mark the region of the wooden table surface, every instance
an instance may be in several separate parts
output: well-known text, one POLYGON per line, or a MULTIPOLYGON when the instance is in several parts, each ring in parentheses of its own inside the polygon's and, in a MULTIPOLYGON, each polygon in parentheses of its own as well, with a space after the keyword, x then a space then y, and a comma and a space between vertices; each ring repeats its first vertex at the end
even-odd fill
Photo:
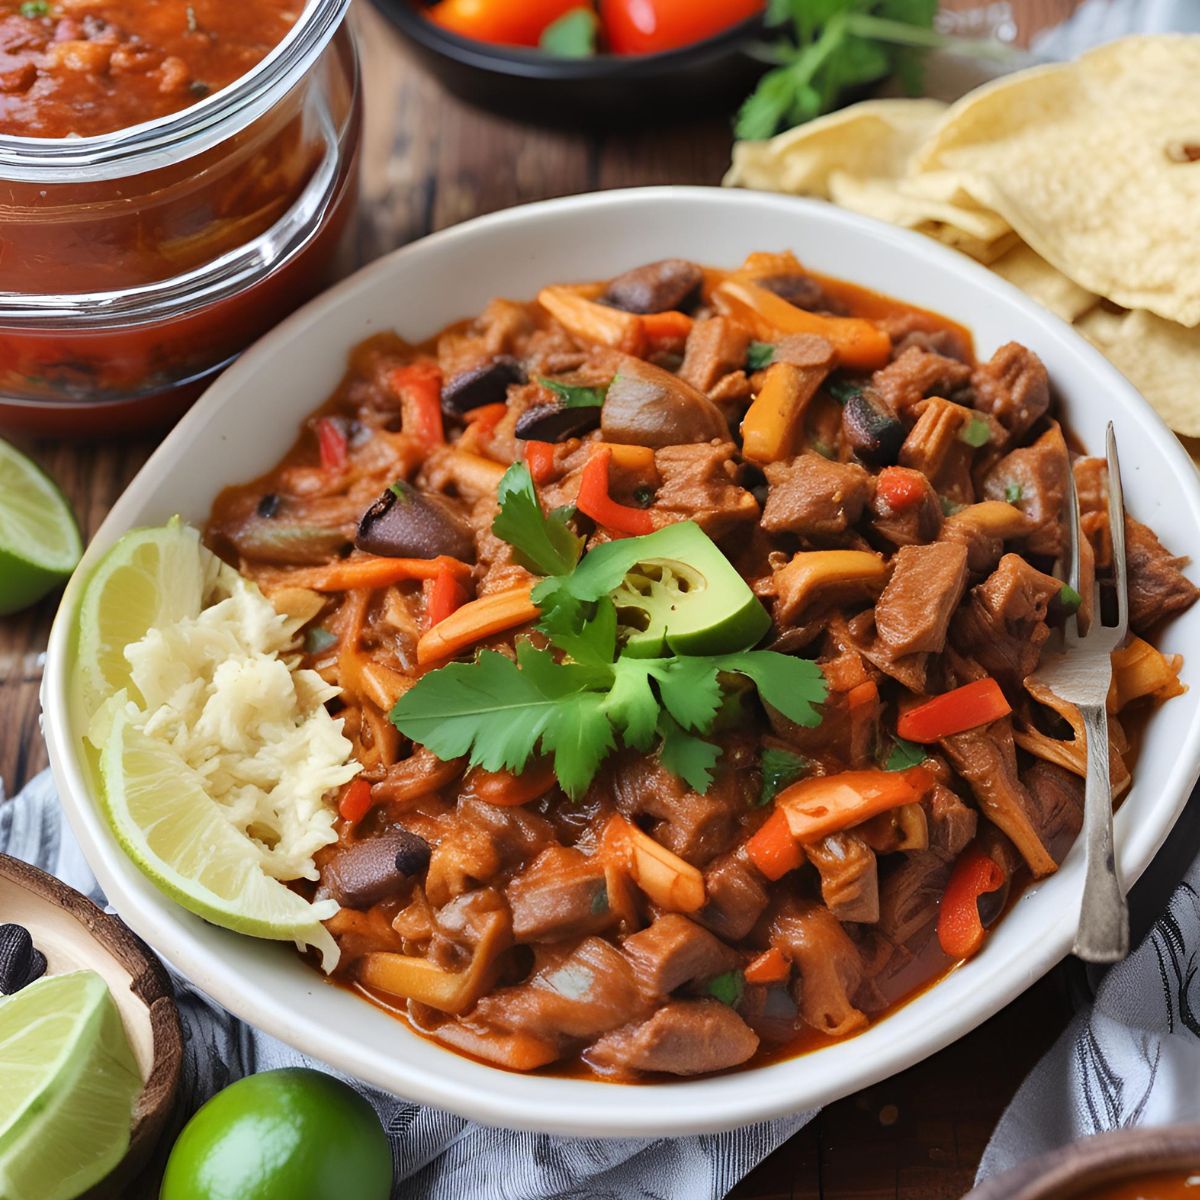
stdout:
MULTIPOLYGON (((390 27, 361 0, 356 0, 365 81, 366 115, 359 253, 364 262, 413 239, 476 215, 543 198, 632 185, 718 183, 728 163, 731 139, 727 118, 630 134, 590 136, 540 130, 489 117, 450 98, 417 66, 390 27)), ((1062 1029, 1070 1014, 1070 967, 1060 966, 982 1028, 917 1067, 830 1106, 746 1178, 731 1194, 740 1200, 950 1200, 968 1189, 991 1129, 1026 1073, 1062 1029)), ((52 597, 29 612, 0 620, 0 794, 13 794, 47 763, 38 727, 38 692, 42 655, 57 598, 52 597)), ((153 448, 153 441, 75 443, 44 441, 22 444, 58 480, 71 501, 86 535, 92 533, 153 448)), ((1069 14, 1078 0, 1010 0, 1022 40, 1069 14)), ((954 0, 947 8, 976 8, 975 0, 954 0)))

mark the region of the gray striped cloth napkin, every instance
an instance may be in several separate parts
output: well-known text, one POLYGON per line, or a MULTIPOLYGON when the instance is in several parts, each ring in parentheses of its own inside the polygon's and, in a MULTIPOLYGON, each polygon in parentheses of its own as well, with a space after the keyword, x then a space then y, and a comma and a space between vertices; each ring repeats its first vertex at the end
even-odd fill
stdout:
MULTIPOLYGON (((805 1112, 719 1134, 657 1139, 578 1139, 491 1128, 387 1094, 350 1080, 375 1107, 392 1144, 396 1200, 716 1200, 724 1196, 744 1175, 816 1114, 805 1112)), ((234 1018, 176 974, 173 979, 184 1031, 185 1051, 182 1088, 187 1116, 218 1090, 244 1075, 280 1067, 309 1066, 340 1074, 234 1018)), ((106 901, 61 812, 48 771, 35 779, 11 802, 0 801, 0 850, 55 875, 105 908, 106 901)))

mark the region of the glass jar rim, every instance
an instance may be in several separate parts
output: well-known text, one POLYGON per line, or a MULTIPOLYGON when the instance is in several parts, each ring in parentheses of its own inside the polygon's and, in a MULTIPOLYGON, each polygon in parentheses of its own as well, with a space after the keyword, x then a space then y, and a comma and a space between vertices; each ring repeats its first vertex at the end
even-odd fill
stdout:
POLYGON ((0 134, 0 178, 31 183, 87 182, 144 173, 183 161, 229 138, 270 110, 313 65, 345 18, 351 0, 308 0, 303 13, 285 37, 262 61, 235 82, 179 112, 105 134, 84 137, 40 138, 0 134))

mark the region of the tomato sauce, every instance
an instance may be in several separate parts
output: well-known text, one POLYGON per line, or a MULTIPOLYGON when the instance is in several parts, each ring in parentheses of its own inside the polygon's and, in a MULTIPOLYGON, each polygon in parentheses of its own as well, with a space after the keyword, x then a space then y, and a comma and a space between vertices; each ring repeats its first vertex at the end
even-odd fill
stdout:
POLYGON ((0 0, 0 134, 46 138, 101 135, 176 112, 231 84, 262 60, 288 33, 304 8, 301 0, 75 0, 0 0))
POLYGON ((1200 1166, 1195 1171, 1185 1172, 1180 1170, 1145 1175, 1134 1179, 1103 1185, 1079 1194, 1077 1200, 1198 1200, 1200 1196, 1200 1166))

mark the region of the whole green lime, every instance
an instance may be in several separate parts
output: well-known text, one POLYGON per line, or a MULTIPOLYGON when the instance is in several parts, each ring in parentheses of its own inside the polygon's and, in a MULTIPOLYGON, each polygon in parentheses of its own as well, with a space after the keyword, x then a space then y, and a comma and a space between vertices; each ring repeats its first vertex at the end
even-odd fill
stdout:
POLYGON ((389 1200, 392 1177, 391 1149, 374 1110, 363 1097, 341 1081, 319 1071, 298 1068, 275 1070, 242 1078, 210 1099, 186 1124, 169 1157, 159 1200, 358 1200, 389 1200))

